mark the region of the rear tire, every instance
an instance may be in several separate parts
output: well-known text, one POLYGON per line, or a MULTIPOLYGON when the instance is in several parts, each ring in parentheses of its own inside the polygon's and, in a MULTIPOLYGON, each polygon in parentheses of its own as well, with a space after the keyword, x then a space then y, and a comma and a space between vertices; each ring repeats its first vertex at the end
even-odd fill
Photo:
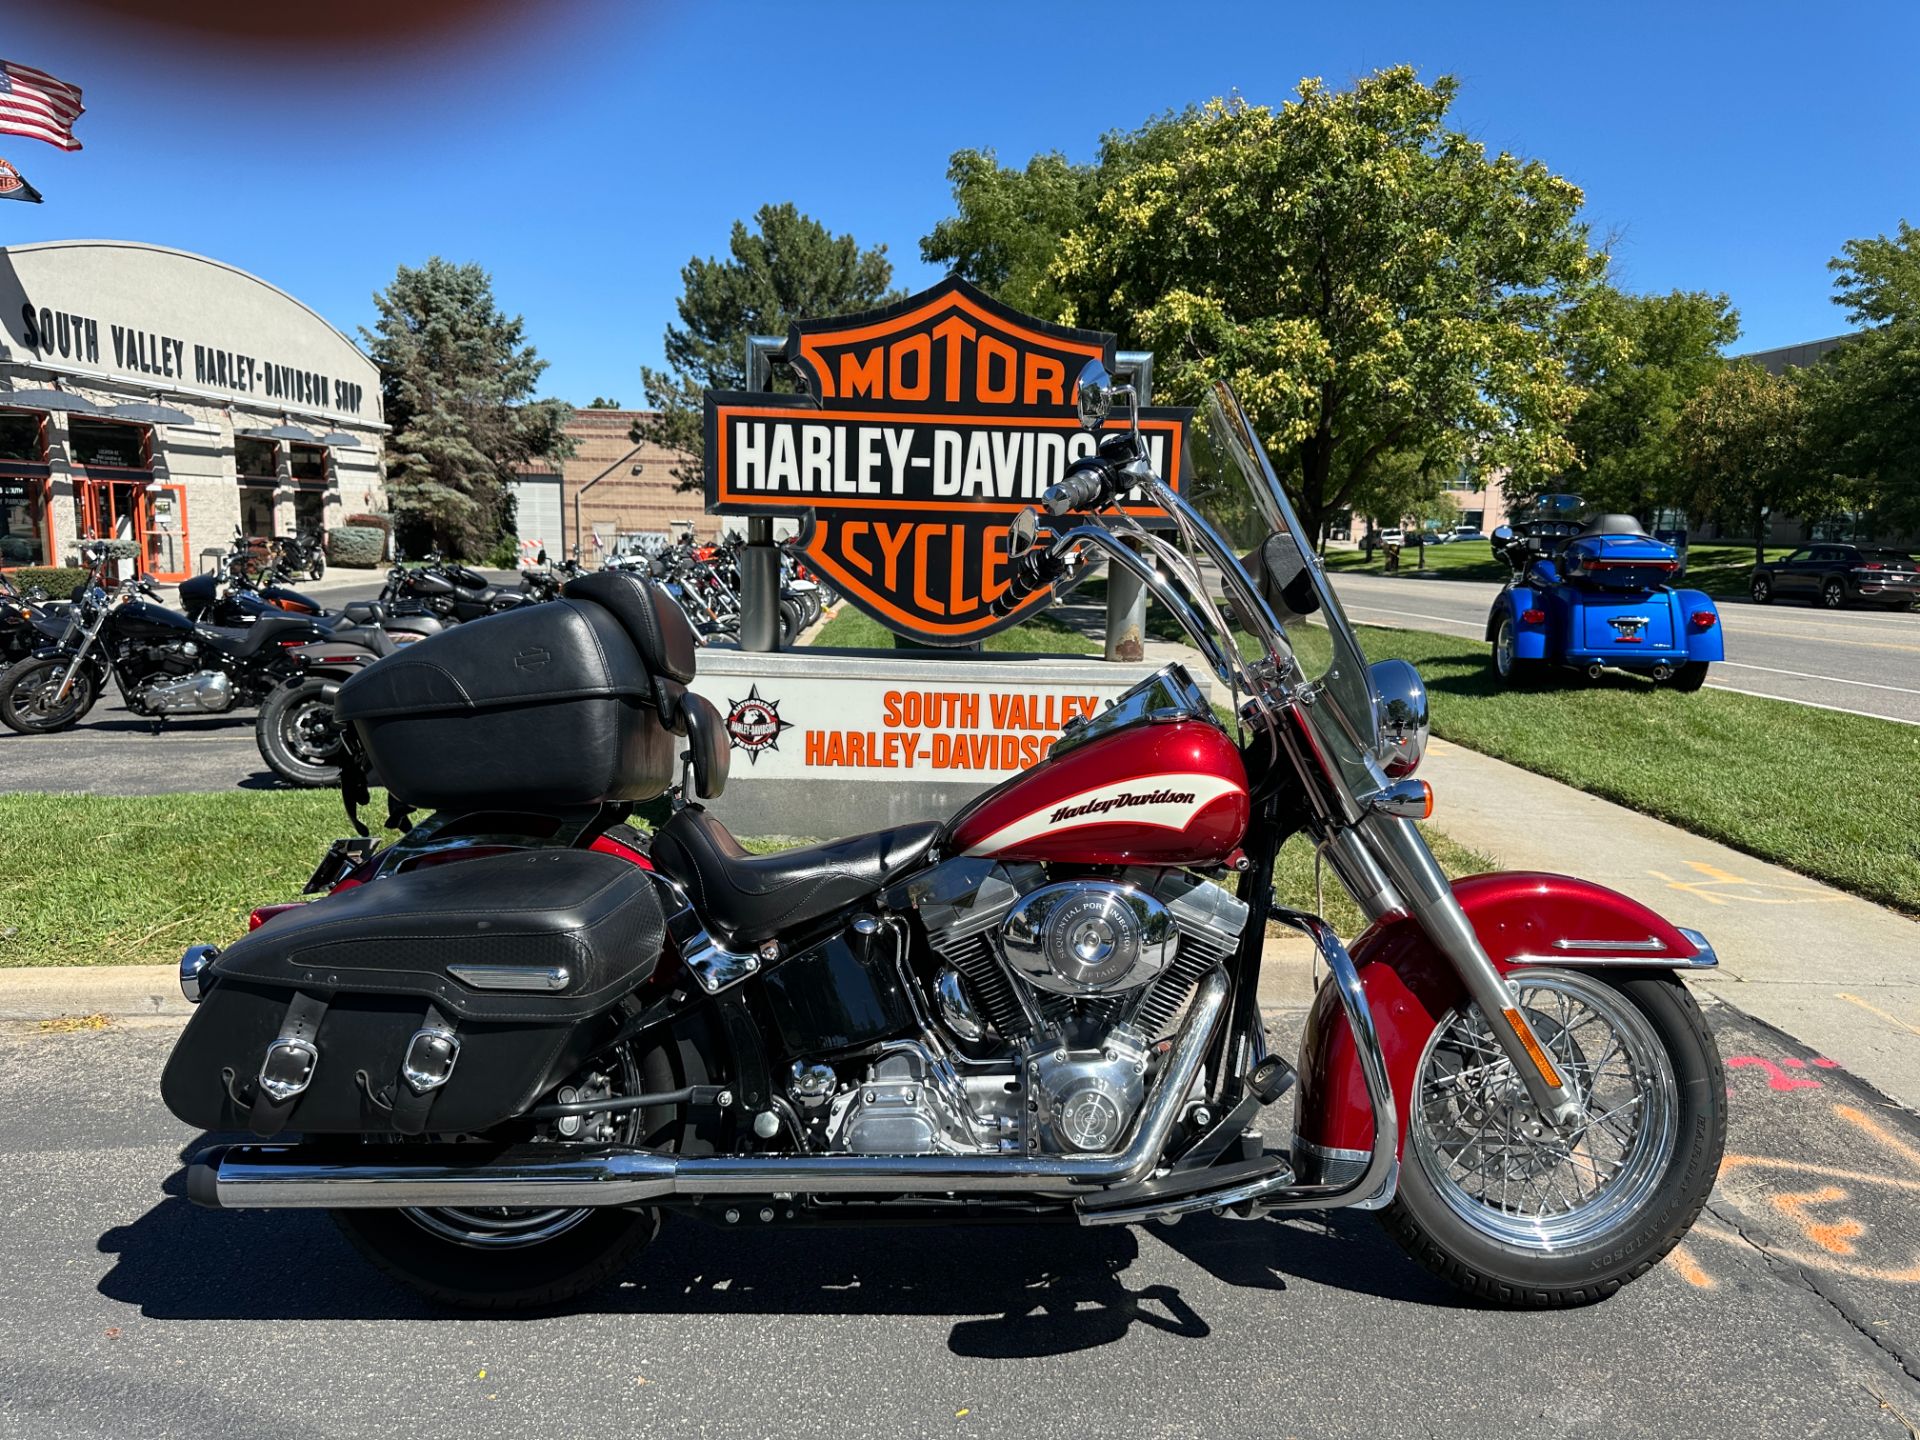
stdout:
POLYGON ((661 1225, 657 1210, 596 1209, 552 1238, 517 1249, 493 1250, 463 1243, 429 1231, 403 1210, 335 1210, 333 1219, 356 1250, 385 1273, 434 1302, 466 1309, 504 1311, 539 1309, 557 1305, 604 1284, 652 1240, 661 1225))
POLYGON ((1697 692, 1704 686, 1709 668, 1709 662, 1689 662, 1679 667, 1675 672, 1670 683, 1675 690, 1685 693, 1697 692))
POLYGON ((1517 657, 1517 631, 1511 614, 1502 615, 1496 629, 1491 656, 1492 667, 1498 680, 1509 688, 1531 684, 1539 677, 1540 662, 1517 657))
POLYGON ((326 697, 327 681, 308 679, 279 686, 266 698, 256 717, 256 742, 262 758, 278 777, 299 788, 326 788, 340 785, 341 740, 332 713, 332 702, 326 697))
POLYGON ((1847 599, 1844 583, 1836 579, 1826 581, 1822 588, 1821 596, 1823 607, 1831 609, 1840 609, 1845 607, 1847 599))
MULTIPOLYGON (((1655 1047, 1670 1073, 1670 1088, 1656 1081, 1636 1110, 1651 1137, 1656 1112, 1666 1120, 1636 1169, 1625 1159, 1605 1183, 1626 1191, 1617 1213, 1602 1212, 1591 1228, 1539 1239, 1526 1234, 1528 1210, 1507 1208, 1506 1180, 1502 1179, 1498 1205, 1464 1197, 1436 1150, 1416 1140, 1415 1127, 1423 1125, 1422 1097, 1448 1093, 1428 1088, 1428 1076, 1444 1072, 1442 1030, 1419 1064, 1397 1197, 1379 1217, 1384 1228, 1414 1259, 1437 1276, 1486 1302, 1516 1308, 1556 1308, 1596 1302, 1647 1271, 1667 1254, 1693 1224, 1712 1189, 1724 1150, 1727 1125, 1725 1080, 1717 1047, 1695 999, 1678 980, 1663 974, 1617 980, 1571 969, 1529 971, 1532 977, 1548 976, 1621 1008, 1636 1044, 1655 1047), (1670 1099, 1654 1099, 1664 1087, 1670 1099)), ((1524 1004, 1558 1060, 1579 1027, 1548 1031, 1552 1010, 1537 990, 1525 993, 1524 1004)), ((1477 1148, 1463 1147, 1456 1155, 1473 1156, 1484 1169, 1490 1162, 1511 1169, 1527 1143, 1489 1145, 1482 1139, 1477 1148)), ((1535 1110, 1525 1101, 1510 1107, 1521 1122, 1535 1110)), ((1538 1224, 1575 1220, 1548 1209, 1538 1224)), ((1581 1139, 1592 1166, 1594 1146, 1581 1139)), ((1460 1011, 1442 1021, 1443 1031, 1460 1011)))
POLYGON ((47 708, 69 662, 65 657, 27 657, 0 673, 0 722, 21 735, 51 734, 74 727, 91 709, 99 697, 98 676, 85 664, 76 672, 65 699, 57 707, 47 708))

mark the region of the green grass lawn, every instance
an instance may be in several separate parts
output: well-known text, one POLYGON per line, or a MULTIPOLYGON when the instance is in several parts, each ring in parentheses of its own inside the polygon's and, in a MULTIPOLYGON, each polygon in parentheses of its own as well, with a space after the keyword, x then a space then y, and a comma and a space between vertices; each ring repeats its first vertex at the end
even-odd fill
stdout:
MULTIPOLYGON (((1747 597, 1755 552, 1751 545, 1704 542, 1693 545, 1688 552, 1688 571, 1681 584, 1724 598, 1747 597)), ((1422 572, 1446 579, 1505 582, 1511 574, 1505 562, 1494 556, 1486 542, 1460 542, 1428 547, 1422 572)), ((1358 550, 1330 549, 1324 558, 1328 571, 1385 574, 1385 558, 1377 550, 1371 562, 1358 550)), ((1401 575, 1411 574, 1417 567, 1417 553, 1410 549, 1402 552, 1401 575)), ((1792 547, 1769 547, 1767 554, 1770 561, 1784 557, 1792 547)))
POLYGON ((1427 680, 1435 734, 1912 914, 1920 909, 1920 727, 1711 689, 1687 695, 1612 671, 1596 683, 1574 676, 1533 689, 1503 690, 1491 673, 1487 645, 1428 633, 1362 627, 1361 641, 1372 660, 1396 656, 1413 661, 1427 680))

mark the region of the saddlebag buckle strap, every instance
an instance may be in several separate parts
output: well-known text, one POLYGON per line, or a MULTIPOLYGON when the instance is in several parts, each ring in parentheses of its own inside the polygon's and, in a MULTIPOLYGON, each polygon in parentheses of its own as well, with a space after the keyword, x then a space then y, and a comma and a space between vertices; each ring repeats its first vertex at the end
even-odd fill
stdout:
POLYGON ((291 999, 278 1037, 268 1045, 255 1082, 249 1117, 250 1130, 264 1138, 278 1133, 285 1125, 299 1096, 308 1089, 321 1059, 316 1037, 329 1002, 297 990, 291 999))
POLYGON ((392 1123, 401 1134, 423 1134, 432 1104, 453 1073, 462 1047, 453 1023, 429 1001, 421 1025, 410 1038, 400 1066, 400 1084, 396 1086, 391 1114, 392 1123))

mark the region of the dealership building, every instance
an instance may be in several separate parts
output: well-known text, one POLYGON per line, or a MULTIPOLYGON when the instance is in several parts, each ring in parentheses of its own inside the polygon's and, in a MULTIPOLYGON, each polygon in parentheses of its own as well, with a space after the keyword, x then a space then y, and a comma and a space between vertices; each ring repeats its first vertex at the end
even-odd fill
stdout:
POLYGON ((130 540, 140 547, 140 568, 162 580, 179 580, 207 566, 239 529, 250 536, 286 535, 338 525, 346 515, 387 509, 382 464, 383 423, 378 372, 372 361, 321 316, 272 284, 214 259, 132 241, 76 240, 0 248, 0 568, 65 563, 88 538, 130 540))

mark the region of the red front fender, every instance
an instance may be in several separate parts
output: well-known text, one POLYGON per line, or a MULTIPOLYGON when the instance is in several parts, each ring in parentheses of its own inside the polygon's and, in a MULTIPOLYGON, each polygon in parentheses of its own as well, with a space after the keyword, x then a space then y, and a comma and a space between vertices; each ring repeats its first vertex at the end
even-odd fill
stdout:
MULTIPOLYGON (((1639 963, 1664 968, 1693 960, 1698 947, 1670 923, 1633 899, 1601 886, 1565 876, 1528 872, 1501 872, 1461 879, 1452 887, 1485 950, 1503 972, 1531 964, 1639 963), (1555 945, 1566 941, 1585 942, 1569 950, 1555 945)), ((1400 918, 1372 925, 1349 949, 1380 1036, 1403 1136, 1415 1072, 1437 1021, 1462 1000, 1463 988, 1455 972, 1414 920, 1400 918)), ((1372 1112, 1350 1030, 1333 985, 1326 985, 1315 995, 1301 1044, 1297 1166, 1303 1179, 1336 1177, 1350 1162, 1364 1162, 1372 1145, 1372 1112)))

